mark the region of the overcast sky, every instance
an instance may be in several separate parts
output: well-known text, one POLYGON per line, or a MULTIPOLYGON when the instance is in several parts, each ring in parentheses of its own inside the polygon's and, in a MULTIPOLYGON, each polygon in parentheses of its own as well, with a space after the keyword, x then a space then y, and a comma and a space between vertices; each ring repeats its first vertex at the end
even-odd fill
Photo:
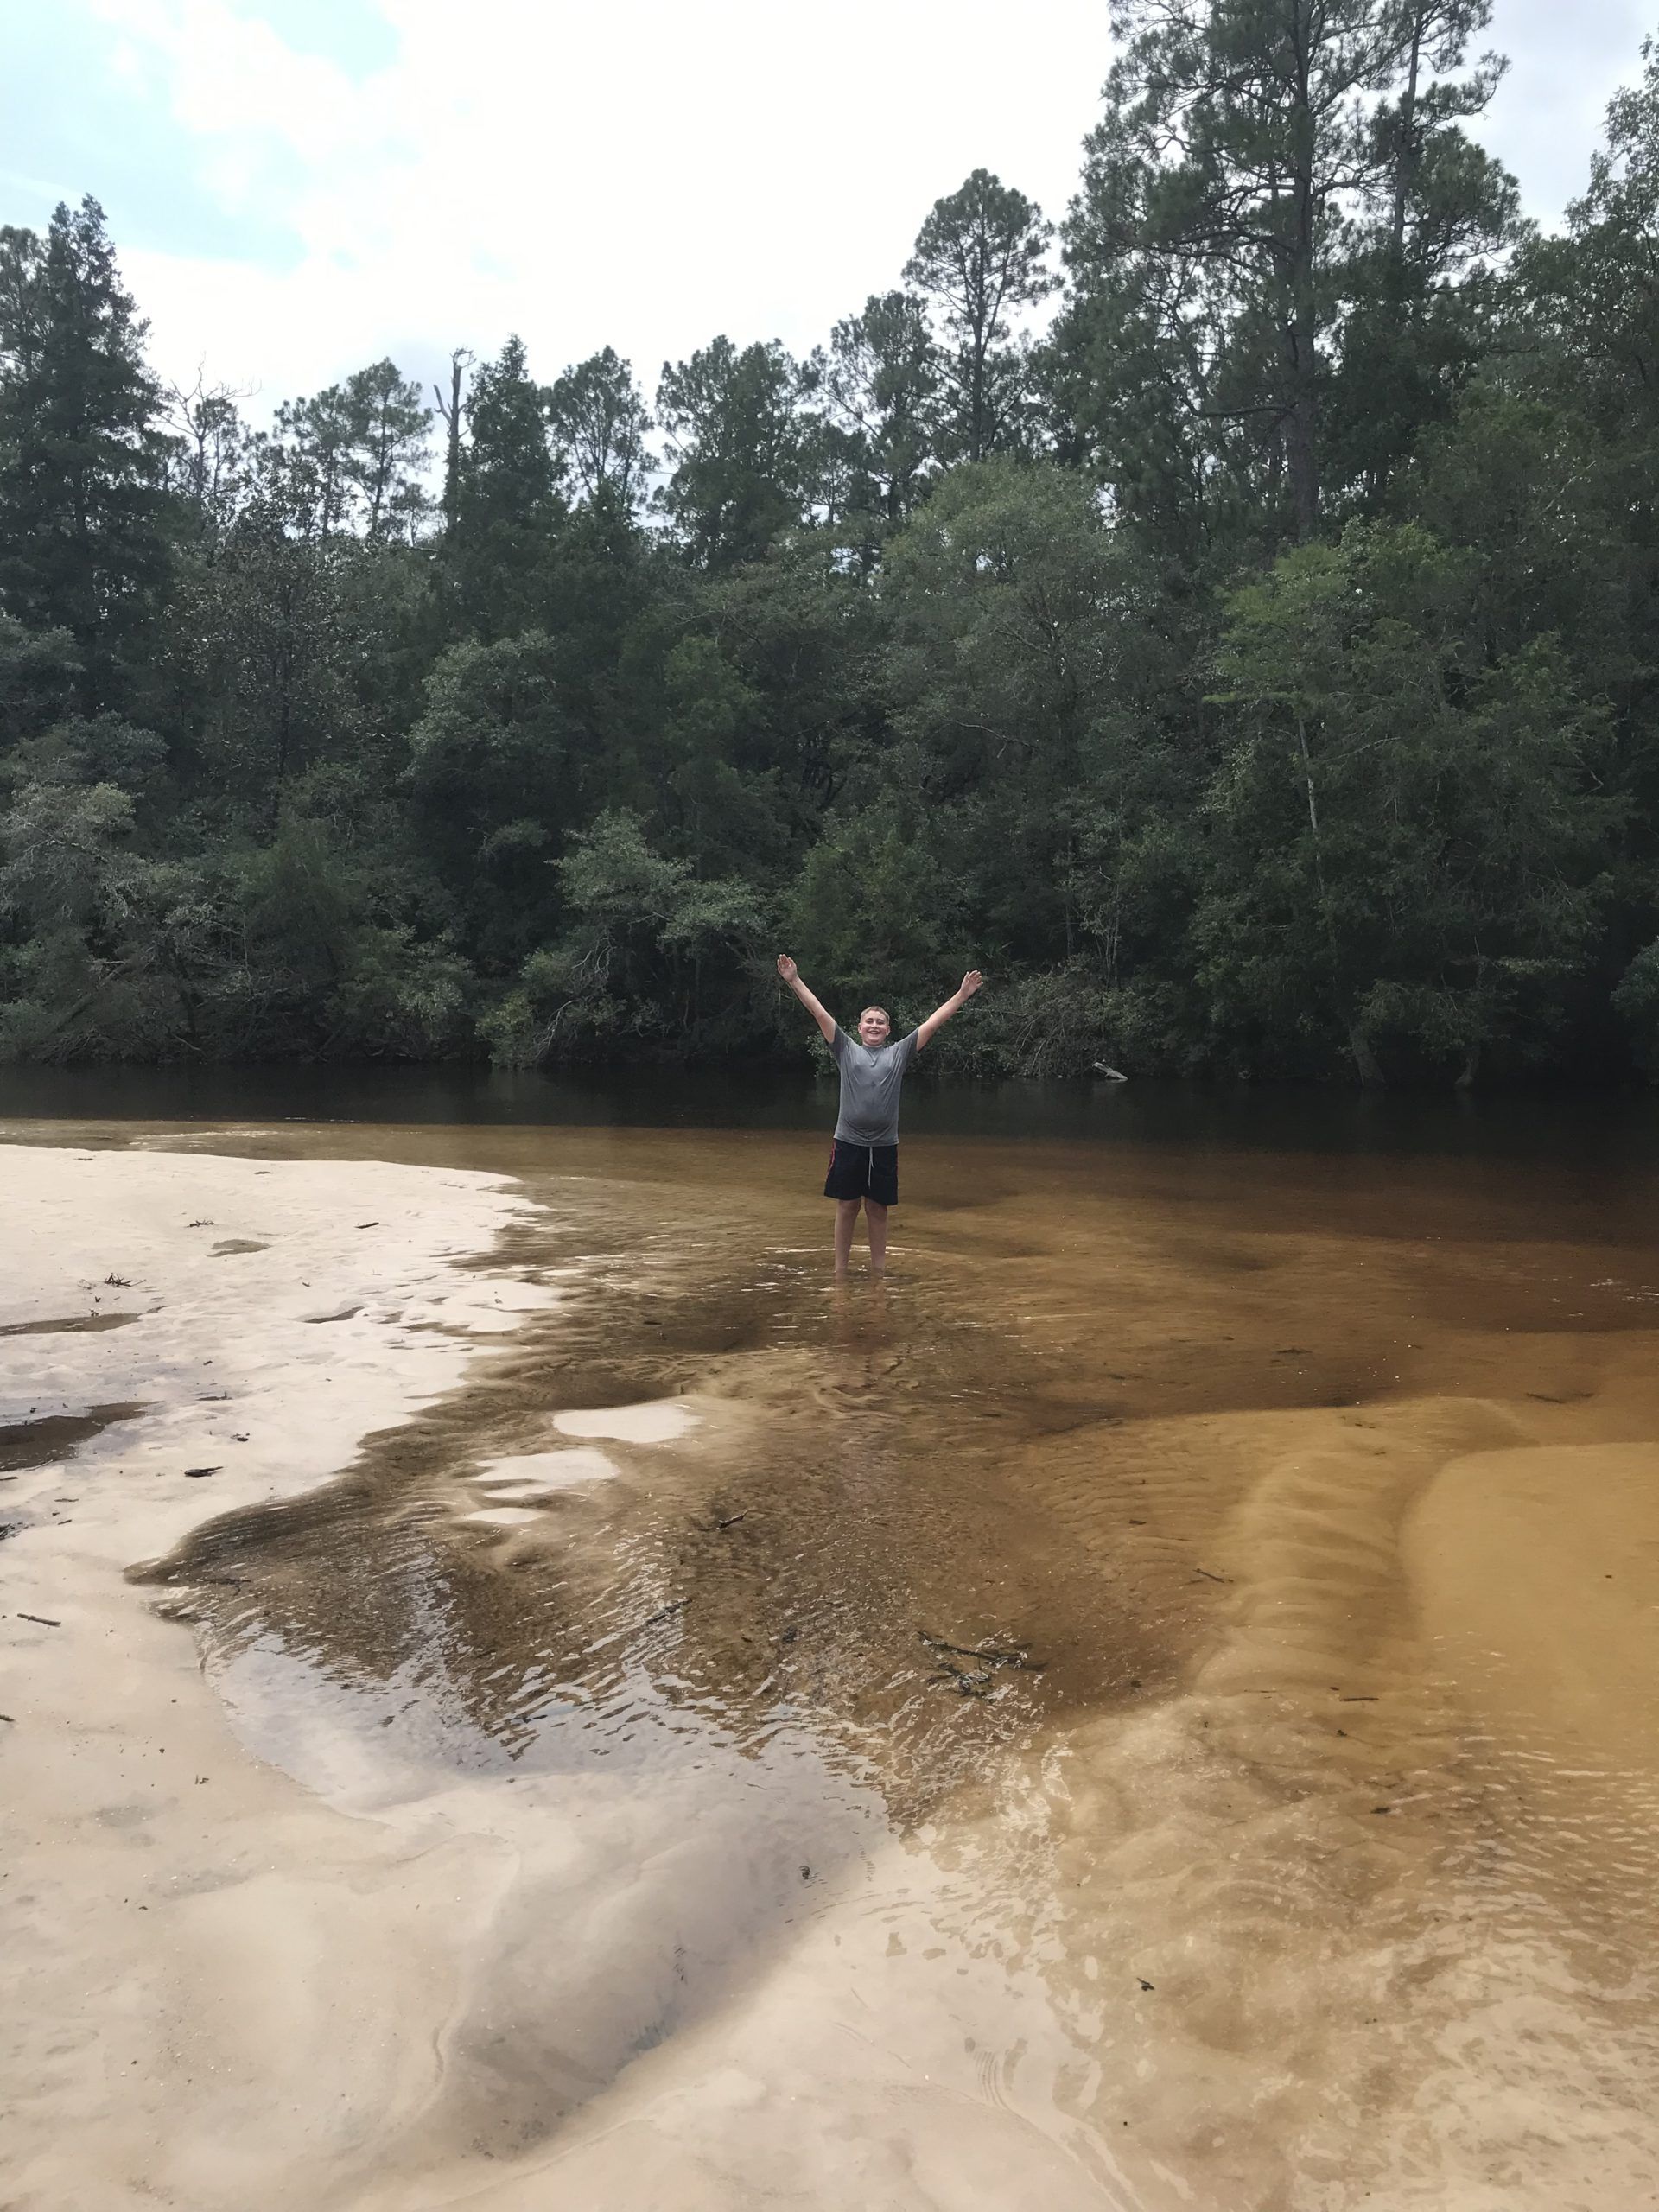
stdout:
MULTIPOLYGON (((128 280, 153 324, 151 353, 162 373, 188 380, 200 360, 211 377, 254 388, 253 414, 387 353, 429 382, 456 344, 488 353, 517 329, 543 378, 608 342, 632 359, 644 384, 718 331, 809 348, 870 292, 893 285, 931 202, 982 164, 1061 215, 1111 54, 1105 0, 839 0, 833 10, 763 0, 0 0, 0 220, 42 226, 56 201, 92 192, 104 203, 128 280)), ((1582 187, 1609 96, 1639 73, 1639 48, 1659 9, 1627 0, 1497 0, 1489 42, 1512 63, 1481 134, 1520 179, 1529 211, 1548 225, 1582 187)))

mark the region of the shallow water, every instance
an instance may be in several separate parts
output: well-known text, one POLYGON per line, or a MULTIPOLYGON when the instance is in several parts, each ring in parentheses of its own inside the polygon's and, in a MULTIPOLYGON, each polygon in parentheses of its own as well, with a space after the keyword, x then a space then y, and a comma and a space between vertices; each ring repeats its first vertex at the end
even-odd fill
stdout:
MULTIPOLYGON (((282 1156, 372 1156, 515 1173, 542 1210, 512 1235, 514 1266, 563 1295, 418 1422, 366 1440, 357 1466, 320 1494, 213 1522, 148 1575, 196 1626, 208 1669, 249 1747, 346 1806, 388 1815, 467 1787, 543 1789, 605 1777, 662 1814, 626 1928, 575 1910, 556 1868, 533 1869, 512 1953, 449 2072, 432 2140, 508 2160, 556 2149, 677 2049, 739 2049, 738 2009, 788 1985, 807 2057, 830 1968, 801 1963, 829 1925, 884 2054, 874 2075, 888 2101, 955 2036, 969 2107, 1016 2113, 1058 2177, 1049 2201, 1141 2208, 1637 2207, 1659 2194, 1655 1896, 1659 1853, 1659 1381, 1653 1366, 1659 1175, 1640 1128, 1551 1149, 1552 1109, 1517 1111, 1484 1147, 1447 1111, 1296 1146, 1252 1107, 1247 1130, 1113 1125, 1106 1141, 929 1132, 909 1142, 890 1281, 828 1280, 819 1138, 794 1129, 521 1124, 129 1128, 128 1139, 282 1156)), ((729 2202, 830 2202, 798 2178, 820 2155, 785 2131, 730 2183, 729 2202)), ((965 2181, 925 2201, 1005 2203, 965 2181)))

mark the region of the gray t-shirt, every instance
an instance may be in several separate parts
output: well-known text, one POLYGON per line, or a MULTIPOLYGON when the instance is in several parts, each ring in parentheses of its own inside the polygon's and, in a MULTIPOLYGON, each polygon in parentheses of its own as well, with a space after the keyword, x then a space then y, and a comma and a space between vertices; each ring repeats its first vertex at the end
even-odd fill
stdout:
POLYGON ((835 1139, 868 1147, 897 1145, 900 1085, 919 1048, 918 1030, 873 1050, 846 1034, 837 1024, 830 1047, 840 1070, 840 1104, 835 1139))

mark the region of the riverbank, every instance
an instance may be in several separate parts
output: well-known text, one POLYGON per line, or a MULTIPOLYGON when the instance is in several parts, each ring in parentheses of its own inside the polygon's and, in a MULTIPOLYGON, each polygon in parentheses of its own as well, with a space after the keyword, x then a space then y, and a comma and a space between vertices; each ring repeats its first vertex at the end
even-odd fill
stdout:
MULTIPOLYGON (((404 2212, 461 2203, 518 2212, 556 2184, 582 2202, 720 2212, 795 2179, 802 2204, 866 2201, 1089 2212, 1103 2203, 1098 2164, 1047 2094, 1073 2051, 1036 1972, 989 1955, 956 1919, 952 1879, 890 1823, 880 1783, 798 1732, 767 1789, 728 1728, 644 1697, 610 1764, 518 1757, 499 1713, 477 1733, 478 1679, 447 1581, 472 1560, 494 1586, 573 1499, 707 1492, 745 1414, 721 1394, 543 1418, 518 1409, 508 1332, 556 1319, 557 1270, 524 1255, 523 1191, 493 1176, 350 1160, 287 1160, 155 1151, 146 1132, 118 1151, 9 1147, 2 1153, 16 1255, 0 1315, 8 1571, 1 1628, 7 1929, 0 2156, 18 2212, 101 2212, 158 2200, 195 2212, 404 2212), (358 1469, 426 1427, 442 1440, 435 1480, 448 1563, 424 1595, 328 1527, 358 1469), (400 1654, 372 1660, 387 1710, 370 1717, 331 1703, 327 1672, 285 1681, 335 1583, 352 1598, 315 1635, 351 1638, 350 1606, 387 1614, 400 1654), (270 1530, 322 1524, 324 1567, 292 1576, 290 1616, 226 1656, 209 1615, 267 1582, 270 1530), (1032 2090, 984 2089, 982 2057, 1014 2034, 1031 2052, 1032 2090)), ((673 1600, 637 1607, 642 1648, 672 1634, 673 1600)))
POLYGON ((298 2176, 422 2097, 435 2060, 430 2044, 386 2032, 388 2020, 441 2019, 448 1986, 465 1971, 466 1912, 451 1909, 465 1851, 417 1850, 388 1830, 341 1815, 238 1743, 179 1615, 125 1577, 208 1520, 328 1483, 353 1461, 360 1438, 429 1402, 548 1290, 480 1259, 522 1208, 504 1178, 358 1161, 275 1162, 184 1153, 4 1147, 7 1259, 0 1300, 0 1520, 6 1530, 0 1681, 5 1792, 4 2165, 10 2202, 78 2212, 153 2198, 189 2206, 299 2202, 298 2176))
POLYGON ((6 1446, 0 1745, 10 1769, 3 2161, 21 2212, 97 2212, 161 2199, 189 2212, 538 2212, 550 2198, 620 2212, 880 2204, 899 2212, 1623 2212, 1659 2187, 1655 1645, 1659 1433, 1648 1255, 1658 1181, 1592 1159, 1517 1177, 1511 1162, 1186 1147, 918 1141, 886 1287, 828 1280, 817 1137, 754 1131, 334 1125, 214 1128, 36 1125, 0 1155, 20 1259, 0 1320, 6 1446))

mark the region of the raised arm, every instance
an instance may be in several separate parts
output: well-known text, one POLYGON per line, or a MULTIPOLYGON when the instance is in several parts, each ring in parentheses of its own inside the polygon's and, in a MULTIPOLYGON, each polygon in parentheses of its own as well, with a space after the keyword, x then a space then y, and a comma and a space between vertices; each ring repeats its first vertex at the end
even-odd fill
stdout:
POLYGON ((966 975, 960 988, 918 1027, 917 1033, 917 1051, 920 1051, 944 1022, 982 987, 983 978, 979 970, 972 970, 966 975))
POLYGON ((778 972, 814 1020, 826 1041, 833 1043, 836 1027, 836 1022, 801 978, 795 961, 787 954, 780 954, 777 959, 778 972))

